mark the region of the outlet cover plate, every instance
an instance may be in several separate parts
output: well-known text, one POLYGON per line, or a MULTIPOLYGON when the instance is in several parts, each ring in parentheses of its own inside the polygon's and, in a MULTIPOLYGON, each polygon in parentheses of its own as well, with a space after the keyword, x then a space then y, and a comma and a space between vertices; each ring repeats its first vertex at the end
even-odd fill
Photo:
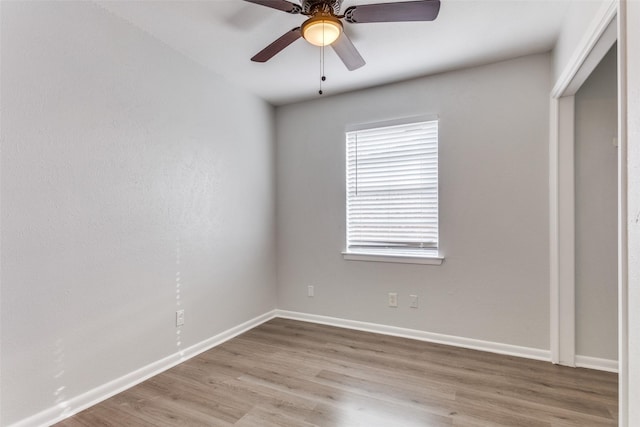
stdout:
POLYGON ((184 309, 183 309, 176 311, 176 327, 183 326, 184 324, 184 309))
POLYGON ((416 295, 410 295, 410 308, 417 308, 419 307, 418 302, 418 296, 416 295))
POLYGON ((398 298, 397 293, 393 292, 389 292, 391 293, 388 293, 388 303, 389 307, 398 307, 398 298))

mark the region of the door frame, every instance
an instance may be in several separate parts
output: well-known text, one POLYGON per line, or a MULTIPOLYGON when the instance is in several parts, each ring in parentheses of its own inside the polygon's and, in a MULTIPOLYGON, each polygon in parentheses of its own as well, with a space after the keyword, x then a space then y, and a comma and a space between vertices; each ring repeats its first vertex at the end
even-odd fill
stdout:
POLYGON ((626 0, 606 0, 586 32, 577 49, 552 89, 550 97, 549 180, 550 260, 550 345, 551 361, 556 364, 576 366, 575 339, 575 215, 574 149, 575 137, 574 95, 617 40, 618 66, 618 234, 618 312, 619 360, 618 364, 619 380, 619 424, 624 427, 628 425, 628 334, 627 217, 627 161, 626 106, 626 41, 626 0))

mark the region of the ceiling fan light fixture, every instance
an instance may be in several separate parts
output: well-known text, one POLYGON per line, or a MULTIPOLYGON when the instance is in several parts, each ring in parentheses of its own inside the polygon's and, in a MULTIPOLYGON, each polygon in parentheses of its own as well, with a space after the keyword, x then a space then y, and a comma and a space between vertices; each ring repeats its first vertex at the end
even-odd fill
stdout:
POLYGON ((319 15, 311 18, 304 22, 301 28, 302 35, 308 42, 316 46, 326 46, 331 44, 336 41, 342 32, 342 24, 339 19, 330 15, 319 15))

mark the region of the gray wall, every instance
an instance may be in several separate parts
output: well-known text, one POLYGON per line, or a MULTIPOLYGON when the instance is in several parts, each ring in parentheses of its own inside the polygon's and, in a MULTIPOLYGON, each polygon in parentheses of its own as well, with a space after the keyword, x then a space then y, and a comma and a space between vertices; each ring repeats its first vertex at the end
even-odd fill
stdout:
POLYGON ((549 349, 548 169, 549 99, 551 66, 549 55, 537 55, 378 88, 281 107, 276 110, 277 150, 277 182, 278 308, 543 349, 549 349), (345 159, 344 133, 346 125, 426 114, 440 115, 440 235, 442 251, 446 258, 443 266, 430 266, 342 260, 345 241, 345 159), (399 293, 399 309, 388 308, 386 294, 391 290, 399 293), (419 294, 420 309, 409 309, 408 295, 419 294), (306 297, 307 285, 315 285, 315 298, 306 297))
POLYGON ((611 141, 617 136, 617 83, 616 46, 614 46, 575 95, 575 166, 576 224, 576 354, 586 356, 617 360, 617 285, 617 149, 611 141))
POLYGON ((89 2, 46 2, 2 2, 2 62, 1 257, 2 425, 6 425, 101 385, 275 308, 275 279, 273 109, 262 101, 233 86, 129 24, 89 2), (186 309, 186 323, 178 336, 174 321, 176 308, 186 309))

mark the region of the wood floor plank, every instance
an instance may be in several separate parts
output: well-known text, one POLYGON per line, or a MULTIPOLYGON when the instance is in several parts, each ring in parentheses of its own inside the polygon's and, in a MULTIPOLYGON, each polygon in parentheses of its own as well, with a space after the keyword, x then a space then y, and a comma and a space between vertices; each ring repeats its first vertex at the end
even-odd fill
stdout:
POLYGON ((263 427, 401 427, 479 427, 612 427, 617 425, 617 375, 593 370, 562 367, 543 362, 304 322, 281 319, 274 319, 59 423, 60 427, 170 426, 263 427))
POLYGON ((308 420, 315 425, 322 426, 376 427, 400 426, 405 427, 447 427, 452 425, 452 419, 447 416, 443 416, 426 411, 410 410, 404 407, 396 407, 387 404, 382 406, 372 405, 364 405, 360 402, 345 401, 338 404, 323 403, 319 405, 308 420))
POLYGON ((537 419, 552 424, 565 423, 568 421, 574 425, 580 425, 593 427, 600 426, 612 426, 616 425, 611 418, 594 416, 576 411, 568 408, 554 407, 538 403, 525 399, 486 394, 472 393, 461 391, 456 395, 456 402, 467 406, 480 405, 486 411, 494 414, 498 413, 515 414, 532 414, 537 419))
POLYGON ((317 426, 304 420, 306 414, 299 411, 290 411, 291 408, 284 408, 280 406, 275 406, 267 404, 260 404, 251 409, 243 418, 235 425, 239 427, 315 427, 317 426))

